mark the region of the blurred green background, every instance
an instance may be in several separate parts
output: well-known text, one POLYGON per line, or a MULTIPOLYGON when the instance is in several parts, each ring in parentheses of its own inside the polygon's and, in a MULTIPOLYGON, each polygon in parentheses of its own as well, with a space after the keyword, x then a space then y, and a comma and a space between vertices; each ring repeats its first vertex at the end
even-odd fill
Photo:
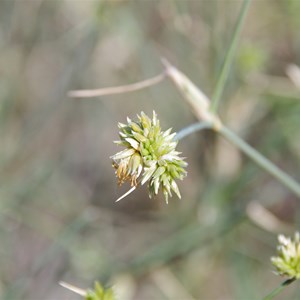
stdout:
MULTIPOLYGON (((0 299, 80 299, 57 284, 62 280, 83 288, 92 287, 94 280, 114 285, 121 299, 155 300, 160 299, 186 300, 197 299, 260 299, 283 280, 273 274, 269 257, 275 254, 277 232, 292 233, 300 226, 299 199, 224 140, 207 131, 194 134, 181 141, 179 147, 189 164, 187 178, 179 183, 182 199, 172 198, 168 206, 162 198, 149 199, 146 190, 141 188, 119 203, 114 202, 129 186, 118 188, 109 157, 120 149, 112 142, 118 138, 117 122, 125 122, 127 116, 133 118, 142 111, 150 115, 155 108, 164 130, 171 126, 175 132, 196 121, 188 106, 173 85, 167 80, 155 86, 135 93, 86 99, 72 99, 67 96, 68 90, 98 88, 127 84, 157 75, 163 70, 159 57, 166 57, 200 87, 208 96, 212 95, 231 38, 242 1, 168 0, 117 1, 61 0, 0 0, 0 299)), ((252 2, 245 21, 220 110, 222 120, 248 142, 299 181, 300 174, 300 90, 285 73, 289 64, 300 64, 300 0, 257 0, 252 2)), ((277 299, 300 299, 300 290, 296 283, 284 291, 277 299)))

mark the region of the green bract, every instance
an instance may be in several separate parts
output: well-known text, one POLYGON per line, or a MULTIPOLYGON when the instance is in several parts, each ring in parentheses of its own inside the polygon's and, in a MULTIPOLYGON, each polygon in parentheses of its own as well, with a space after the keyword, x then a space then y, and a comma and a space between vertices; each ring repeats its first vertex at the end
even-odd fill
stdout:
POLYGON ((161 131, 160 125, 154 110, 152 119, 142 112, 140 116, 138 114, 138 121, 133 121, 127 117, 127 124, 119 123, 119 131, 120 140, 115 143, 125 147, 126 149, 112 156, 113 162, 113 166, 116 170, 116 175, 119 181, 119 185, 128 180, 131 182, 131 186, 136 187, 139 183, 142 185, 148 182, 149 194, 150 198, 158 193, 161 189, 168 204, 168 196, 172 196, 172 190, 180 198, 180 193, 175 180, 178 179, 182 180, 187 175, 184 169, 187 165, 183 158, 178 156, 182 153, 175 150, 177 143, 174 139, 175 133, 171 133, 171 128, 166 131, 161 131))
POLYGON ((106 289, 105 290, 99 282, 95 282, 95 285, 94 290, 91 290, 87 291, 85 298, 87 300, 114 300, 116 299, 112 290, 111 288, 106 289))
POLYGON ((288 277, 299 279, 300 277, 300 236, 299 232, 296 232, 293 240, 290 238, 283 235, 279 235, 278 238, 280 244, 277 249, 278 249, 278 257, 272 257, 271 260, 274 266, 276 267, 278 274, 283 275, 290 276, 288 277))

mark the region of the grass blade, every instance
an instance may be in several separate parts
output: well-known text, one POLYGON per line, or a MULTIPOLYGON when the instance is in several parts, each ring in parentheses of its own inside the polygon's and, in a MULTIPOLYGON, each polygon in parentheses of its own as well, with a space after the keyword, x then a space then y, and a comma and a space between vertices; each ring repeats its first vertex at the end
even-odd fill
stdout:
POLYGON ((234 54, 237 44, 238 39, 241 29, 244 20, 250 4, 250 0, 244 0, 242 6, 235 28, 231 42, 227 52, 225 58, 220 75, 217 82, 214 94, 213 93, 211 108, 212 112, 216 112, 218 108, 221 96, 223 92, 225 84, 229 74, 231 65, 233 60, 234 54))

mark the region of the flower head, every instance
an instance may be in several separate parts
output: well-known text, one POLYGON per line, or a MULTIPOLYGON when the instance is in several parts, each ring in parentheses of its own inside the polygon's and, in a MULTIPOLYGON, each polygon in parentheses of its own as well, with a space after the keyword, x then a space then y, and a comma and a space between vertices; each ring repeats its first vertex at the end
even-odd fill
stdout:
POLYGON ((91 290, 87 291, 85 298, 85 300, 114 300, 116 299, 112 289, 110 288, 105 289, 99 282, 95 282, 95 285, 94 290, 91 290))
POLYGON ((127 117, 127 124, 119 123, 119 131, 120 140, 115 143, 125 147, 125 149, 111 157, 113 161, 113 166, 116 170, 119 185, 129 180, 133 189, 140 183, 142 185, 148 182, 149 196, 157 195, 160 189, 163 192, 166 202, 168 202, 168 196, 172 196, 172 190, 180 198, 180 193, 177 185, 175 179, 182 179, 187 175, 184 169, 188 164, 179 156, 181 153, 175 150, 178 142, 174 141, 175 132, 171 134, 171 128, 166 131, 162 131, 156 114, 153 110, 153 115, 152 119, 142 112, 140 116, 138 114, 138 121, 133 121, 127 117))
POLYGON ((278 257, 271 257, 272 264, 275 266, 279 275, 285 275, 293 278, 300 279, 300 236, 299 232, 296 232, 293 240, 289 237, 285 237, 284 235, 278 235, 279 246, 277 247, 278 253, 278 257))

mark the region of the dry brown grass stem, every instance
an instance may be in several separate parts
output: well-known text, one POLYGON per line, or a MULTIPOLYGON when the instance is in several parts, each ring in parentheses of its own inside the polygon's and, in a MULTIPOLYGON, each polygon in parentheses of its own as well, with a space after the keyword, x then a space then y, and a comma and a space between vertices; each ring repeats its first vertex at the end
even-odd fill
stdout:
POLYGON ((132 84, 114 87, 96 89, 84 90, 74 90, 69 92, 67 96, 74 98, 88 98, 102 96, 107 95, 120 94, 132 92, 146 88, 156 84, 162 81, 166 76, 166 72, 164 72, 152 78, 151 78, 138 82, 132 84))

